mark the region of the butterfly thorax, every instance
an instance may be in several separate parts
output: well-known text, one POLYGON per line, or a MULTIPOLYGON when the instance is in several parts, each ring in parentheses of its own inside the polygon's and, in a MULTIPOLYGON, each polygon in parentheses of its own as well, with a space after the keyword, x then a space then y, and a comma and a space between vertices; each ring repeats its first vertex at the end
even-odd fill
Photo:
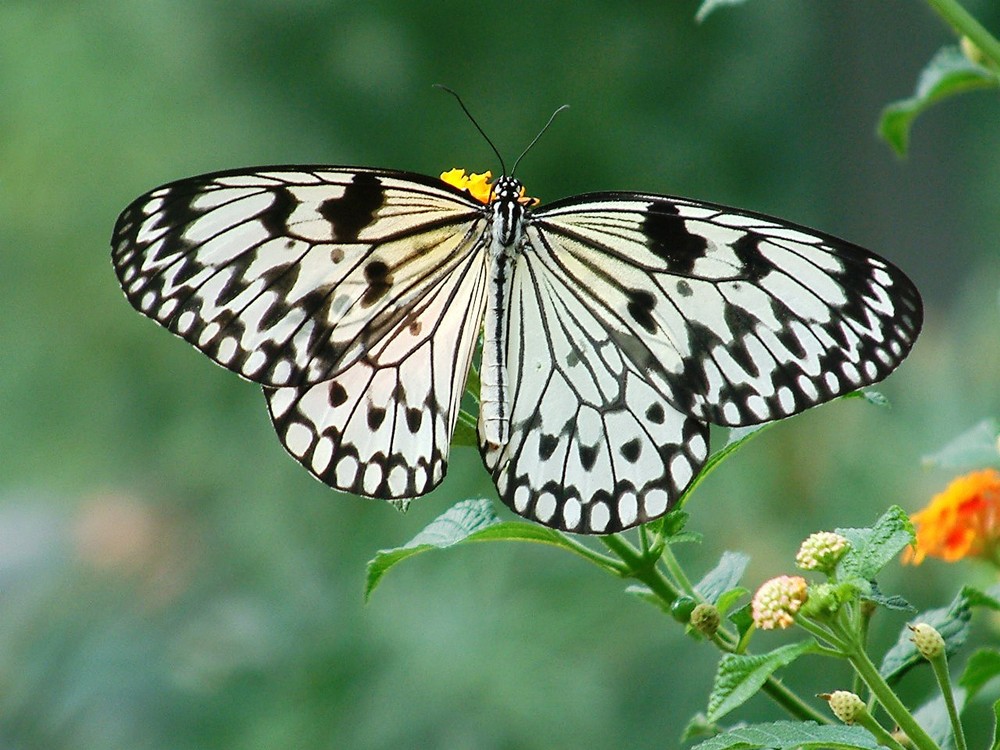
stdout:
POLYGON ((499 449, 509 440, 510 420, 507 365, 502 328, 510 306, 511 282, 522 238, 525 216, 525 208, 520 201, 523 191, 521 182, 511 177, 503 176, 495 183, 491 204, 492 216, 490 236, 487 302, 484 325, 484 339, 481 369, 481 382, 479 427, 481 442, 488 452, 499 449))
POLYGON ((503 176, 496 181, 491 202, 493 210, 493 219, 492 232, 494 251, 502 251, 508 254, 514 252, 520 235, 524 217, 524 207, 520 201, 523 190, 522 183, 513 177, 503 176))

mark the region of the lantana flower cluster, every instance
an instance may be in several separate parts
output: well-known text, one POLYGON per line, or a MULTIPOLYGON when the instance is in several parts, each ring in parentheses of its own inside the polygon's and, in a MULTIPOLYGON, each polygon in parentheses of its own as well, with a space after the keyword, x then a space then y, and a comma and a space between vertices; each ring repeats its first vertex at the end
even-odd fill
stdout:
POLYGON ((935 496, 925 509, 912 515, 911 519, 916 529, 916 541, 903 558, 906 563, 919 564, 929 555, 951 562, 968 557, 977 557, 1000 563, 1000 472, 994 469, 985 469, 958 477, 942 492, 935 496))

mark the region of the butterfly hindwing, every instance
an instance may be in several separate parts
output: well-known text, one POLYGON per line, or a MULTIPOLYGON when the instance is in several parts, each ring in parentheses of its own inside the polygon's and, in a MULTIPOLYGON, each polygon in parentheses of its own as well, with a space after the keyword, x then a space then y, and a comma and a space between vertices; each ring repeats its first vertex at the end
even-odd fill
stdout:
POLYGON ((674 409, 647 381, 644 373, 625 355, 586 299, 558 270, 552 257, 526 247, 518 262, 505 329, 509 368, 511 425, 509 442, 496 452, 488 450, 481 434, 481 450, 496 482, 501 499, 517 513, 550 526, 580 533, 610 533, 649 521, 665 513, 700 468, 707 455, 709 426, 674 409))
POLYGON ((321 481, 337 489, 362 495, 391 499, 413 498, 429 491, 443 480, 451 439, 485 304, 485 266, 482 254, 476 254, 474 262, 443 278, 422 302, 414 323, 402 326, 381 341, 378 347, 330 380, 303 387, 264 388, 272 421, 281 441, 292 456, 321 481), (395 339, 412 337, 423 334, 420 345, 405 344, 396 346, 395 339), (413 331, 413 326, 427 327, 429 331, 413 331), (393 347, 404 353, 393 357, 393 347))

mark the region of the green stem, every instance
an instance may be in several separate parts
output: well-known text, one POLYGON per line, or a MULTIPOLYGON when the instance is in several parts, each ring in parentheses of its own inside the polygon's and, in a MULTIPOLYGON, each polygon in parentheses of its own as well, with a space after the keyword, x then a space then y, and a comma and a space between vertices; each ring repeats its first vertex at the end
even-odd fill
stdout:
POLYGON ((567 535, 562 535, 560 543, 571 548, 575 552, 585 558, 603 568, 618 575, 627 575, 630 571, 629 566, 618 560, 602 554, 579 542, 567 535))
POLYGON ((945 702, 954 735, 956 750, 966 750, 966 742, 958 711, 955 702, 945 654, 943 652, 937 657, 930 660, 945 702))
POLYGON ((773 677, 769 677, 762 688, 767 695, 791 715, 803 721, 812 721, 822 725, 831 723, 829 717, 810 706, 797 695, 773 677))
POLYGON ((916 721, 882 677, 863 649, 858 646, 852 646, 847 652, 848 659, 891 718, 904 731, 915 747, 921 750, 939 750, 936 743, 916 721))
POLYGON ((992 61, 995 66, 1000 66, 1000 42, 994 37, 972 16, 955 0, 927 0, 928 4, 961 35, 968 37, 982 53, 992 61))
POLYGON ((668 571, 685 593, 695 598, 700 598, 679 562, 668 543, 664 548, 661 558, 668 571))
POLYGON ((905 750, 903 746, 883 727, 874 718, 866 709, 862 714, 855 722, 868 730, 876 739, 879 744, 892 750, 905 750))
POLYGON ((669 605, 677 598, 680 592, 655 568, 655 561, 649 559, 641 553, 623 537, 617 534, 600 537, 602 543, 618 556, 624 564, 621 568, 623 574, 637 579, 645 584, 664 602, 669 605))

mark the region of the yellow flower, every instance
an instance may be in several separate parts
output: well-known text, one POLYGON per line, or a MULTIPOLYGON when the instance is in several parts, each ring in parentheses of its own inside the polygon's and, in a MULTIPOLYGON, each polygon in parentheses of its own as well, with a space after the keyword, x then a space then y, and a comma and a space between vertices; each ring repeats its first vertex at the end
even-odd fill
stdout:
MULTIPOLYGON (((456 168, 440 174, 440 180, 469 193, 472 198, 484 204, 489 204, 493 198, 492 171, 481 173, 471 173, 467 175, 464 169, 456 168)), ((523 185, 520 190, 519 203, 528 207, 533 207, 539 203, 539 199, 526 196, 523 185)))
POLYGON ((467 176, 464 169, 456 168, 449 171, 443 172, 439 178, 445 182, 467 192, 475 199, 485 204, 489 204, 492 194, 492 173, 488 171, 484 173, 471 173, 467 176))
POLYGON ((910 516, 917 533, 913 547, 907 550, 903 559, 905 563, 920 564, 928 555, 952 562, 967 557, 980 557, 997 562, 1000 551, 1000 473, 992 468, 959 476, 941 493, 935 496, 926 508, 910 516))

